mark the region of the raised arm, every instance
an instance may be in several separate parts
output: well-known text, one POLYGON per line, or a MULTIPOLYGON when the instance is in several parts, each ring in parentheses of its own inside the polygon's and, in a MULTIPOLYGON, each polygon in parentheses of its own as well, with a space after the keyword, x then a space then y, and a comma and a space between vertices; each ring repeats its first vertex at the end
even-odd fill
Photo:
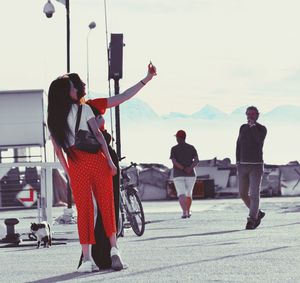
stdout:
POLYGON ((156 74, 156 68, 150 63, 148 66, 148 72, 145 78, 144 78, 140 81, 120 94, 107 98, 107 107, 109 108, 114 107, 128 100, 138 93, 156 74))

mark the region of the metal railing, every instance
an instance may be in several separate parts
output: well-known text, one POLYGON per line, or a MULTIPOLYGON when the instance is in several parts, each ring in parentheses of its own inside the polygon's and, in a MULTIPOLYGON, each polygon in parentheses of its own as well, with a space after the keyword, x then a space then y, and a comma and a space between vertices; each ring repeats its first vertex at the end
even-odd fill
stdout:
MULTIPOLYGON (((0 163, 0 177, 1 181, 0 194, 0 207, 5 208, 18 208, 21 206, 16 199, 16 195, 23 190, 25 185, 29 184, 32 189, 37 193, 37 217, 39 221, 47 221, 52 222, 53 189, 53 177, 52 173, 53 169, 62 169, 60 163, 56 162, 18 162, 16 163, 0 163), (40 174, 35 174, 35 178, 29 178, 24 176, 20 177, 17 172, 20 167, 31 168, 39 168, 40 174), (11 172, 10 177, 8 177, 8 172, 11 172), (5 194, 6 200, 2 198, 5 194), (5 205, 5 200, 8 204, 5 205)), ((26 198, 22 199, 26 201, 26 198)))

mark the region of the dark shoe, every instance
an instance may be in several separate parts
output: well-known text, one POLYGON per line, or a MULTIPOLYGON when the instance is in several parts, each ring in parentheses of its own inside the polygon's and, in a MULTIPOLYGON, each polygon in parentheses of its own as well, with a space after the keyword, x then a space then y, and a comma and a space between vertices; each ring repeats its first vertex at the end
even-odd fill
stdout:
POLYGON ((184 219, 189 217, 185 215, 182 215, 181 218, 184 219))
POLYGON ((258 218, 262 219, 262 217, 263 219, 266 213, 264 211, 260 210, 259 210, 258 214, 258 218))
POLYGON ((247 223, 245 229, 248 230, 252 230, 256 228, 257 227, 256 224, 256 220, 251 218, 248 218, 247 223))
POLYGON ((112 265, 112 269, 116 271, 120 271, 120 270, 124 269, 123 261, 122 261, 120 253, 118 249, 114 247, 112 247, 111 250, 110 254, 111 256, 112 265))
POLYGON ((265 212, 261 210, 259 210, 258 215, 258 219, 257 217, 255 228, 256 228, 260 225, 261 221, 261 219, 265 216, 265 212))

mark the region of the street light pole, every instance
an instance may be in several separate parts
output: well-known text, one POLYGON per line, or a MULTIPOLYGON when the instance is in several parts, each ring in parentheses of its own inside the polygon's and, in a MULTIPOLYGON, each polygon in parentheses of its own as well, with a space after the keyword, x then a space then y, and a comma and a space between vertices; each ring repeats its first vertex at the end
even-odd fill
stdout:
POLYGON ((70 73, 70 11, 69 0, 65 0, 66 14, 66 25, 67 31, 66 29, 67 37, 67 73, 70 73))
MULTIPOLYGON (((65 0, 66 14, 66 35, 67 40, 66 44, 67 48, 67 73, 70 73, 70 9, 69 0, 65 0)), ((68 189, 67 194, 67 205, 68 209, 72 209, 72 193, 70 185, 68 179, 67 185, 68 189)))
MULTIPOLYGON (((67 51, 67 73, 71 72, 70 71, 70 1, 68 0, 57 0, 55 1, 59 2, 65 6, 66 10, 66 35, 67 43, 66 41, 67 51)), ((55 8, 51 1, 52 0, 48 0, 44 7, 43 11, 47 17, 48 18, 52 18, 52 17, 55 12, 55 8)))
MULTIPOLYGON (((123 49, 124 45, 123 40, 123 34, 111 34, 111 39, 109 51, 109 79, 113 79, 114 81, 114 85, 115 95, 119 95, 119 81, 122 77, 123 71, 123 49)), ((116 146, 118 158, 120 159, 122 158, 121 153, 121 144, 120 121, 120 109, 119 105, 115 107, 115 113, 116 135, 116 146)))
MULTIPOLYGON (((55 1, 59 2, 65 6, 66 10, 66 34, 67 60, 67 73, 70 73, 70 1, 68 0, 57 0, 55 1)), ((68 190, 67 195, 68 207, 69 211, 65 211, 70 215, 66 215, 70 218, 72 218, 73 211, 72 208, 72 194, 70 186, 68 180, 67 184, 68 190)), ((47 18, 51 18, 55 10, 54 6, 51 1, 52 0, 48 0, 44 7, 43 12, 46 14, 47 18)))
POLYGON ((89 26, 89 31, 87 37, 86 47, 87 49, 87 94, 88 98, 90 98, 89 95, 90 88, 89 79, 89 37, 90 31, 96 27, 96 23, 93 21, 89 24, 88 28, 89 26))

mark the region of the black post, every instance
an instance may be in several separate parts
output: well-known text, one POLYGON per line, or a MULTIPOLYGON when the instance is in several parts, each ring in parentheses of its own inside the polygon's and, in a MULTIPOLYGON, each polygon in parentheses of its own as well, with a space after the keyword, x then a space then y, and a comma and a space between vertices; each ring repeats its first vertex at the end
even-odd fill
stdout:
MULTIPOLYGON (((66 24, 67 42, 67 73, 71 72, 70 71, 70 9, 69 0, 66 0, 66 24)), ((67 184, 68 191, 67 194, 68 208, 72 208, 72 193, 70 185, 68 179, 67 184)))
MULTIPOLYGON (((119 105, 115 107, 115 111, 116 135, 116 149, 119 160, 121 157, 121 141, 120 124, 120 110, 119 105)), ((119 80, 120 79, 116 78, 114 80, 114 87, 115 95, 118 95, 119 93, 119 80)))
MULTIPOLYGON (((119 81, 122 77, 123 55, 123 45, 124 47, 123 38, 123 34, 111 34, 111 39, 109 51, 109 79, 113 79, 114 81, 114 87, 115 95, 119 95, 119 81)), ((116 134, 116 149, 119 160, 121 157, 121 145, 120 122, 120 110, 119 106, 115 106, 115 116, 116 122, 115 120, 116 134)))
POLYGON ((13 158, 14 156, 14 161, 15 163, 18 162, 18 149, 16 148, 13 149, 13 156, 14 154, 13 158))
POLYGON ((67 73, 71 72, 70 71, 70 12, 69 0, 66 0, 66 25, 67 31, 66 29, 67 35, 67 73))
POLYGON ((68 203, 67 208, 70 208, 68 209, 72 208, 72 193, 69 180, 67 177, 67 199, 68 203))

